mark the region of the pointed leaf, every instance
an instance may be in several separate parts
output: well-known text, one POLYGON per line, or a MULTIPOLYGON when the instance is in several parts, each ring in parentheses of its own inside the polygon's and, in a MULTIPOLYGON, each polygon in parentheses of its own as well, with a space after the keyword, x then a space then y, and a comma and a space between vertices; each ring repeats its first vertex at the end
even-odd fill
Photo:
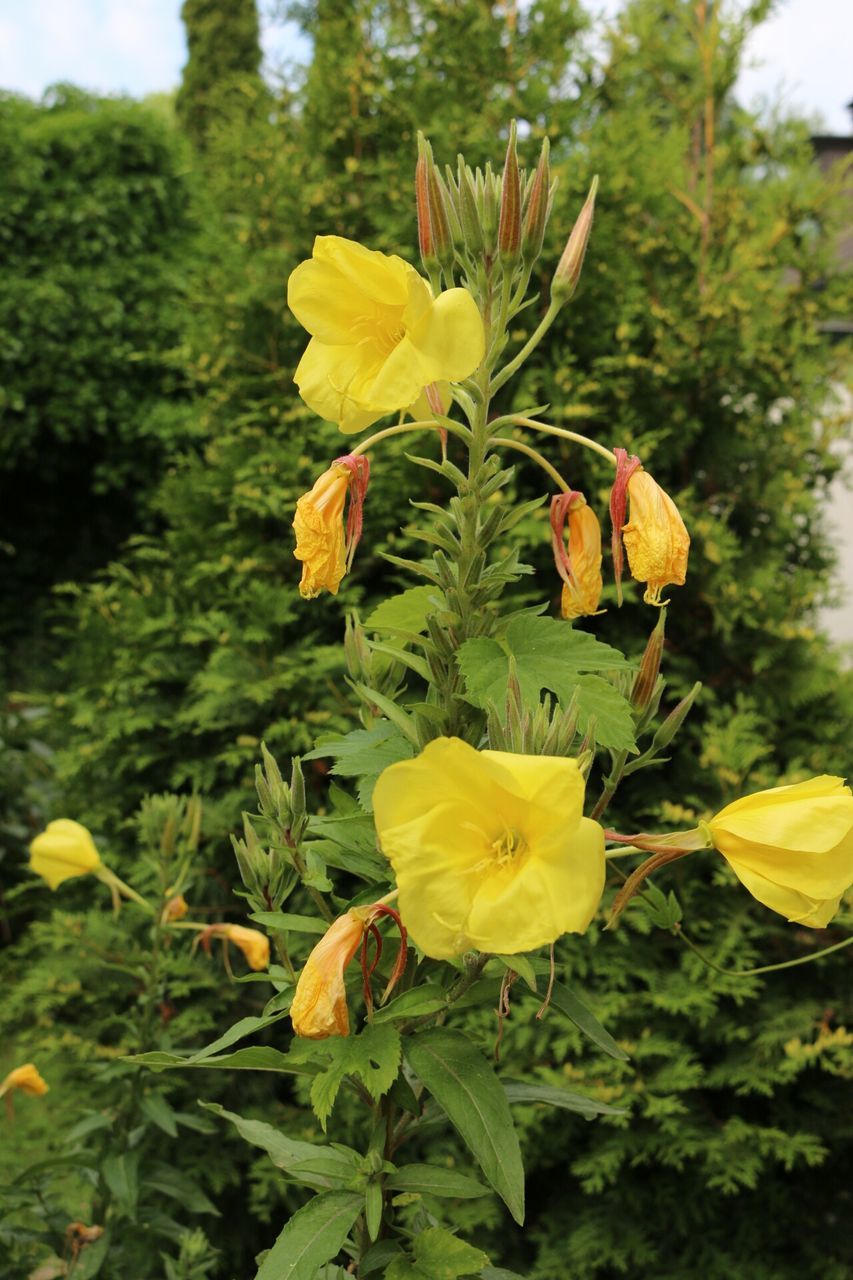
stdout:
POLYGON ((506 1096, 511 1104, 532 1103, 543 1103, 580 1114, 590 1120, 597 1115, 627 1115, 625 1108, 616 1108, 586 1096, 557 1087, 503 1080, 506 1096))
POLYGON ((477 1160, 485 1176, 507 1205, 517 1222, 524 1222, 524 1175, 518 1139, 505 1093, 494 1071, 478 1048, 460 1032, 444 1028, 433 1028, 409 1039, 405 1049, 407 1061, 448 1117, 477 1160))
POLYGON ((601 1049, 610 1056, 618 1060, 627 1061, 629 1056, 616 1042, 584 1004, 563 984, 555 983, 551 995, 550 1004, 564 1014, 589 1038, 601 1049))
POLYGON ((477 1198, 490 1194, 489 1189, 475 1179, 450 1169, 435 1165, 417 1163, 403 1166, 385 1178, 386 1187, 395 1191, 416 1193, 441 1197, 467 1199, 477 1198))
POLYGON ((265 1151, 276 1166, 284 1171, 288 1176, 305 1185, 319 1190, 344 1188, 358 1171, 360 1160, 356 1153, 333 1147, 293 1139, 266 1122, 244 1118, 227 1110, 215 1103, 200 1103, 204 1108, 216 1115, 231 1122, 244 1140, 265 1151))
POLYGON ((331 1191, 315 1197, 293 1215, 264 1259, 256 1275, 256 1280, 316 1280, 317 1269, 333 1259, 340 1250, 359 1214, 363 1204, 363 1193, 342 1191, 331 1191))

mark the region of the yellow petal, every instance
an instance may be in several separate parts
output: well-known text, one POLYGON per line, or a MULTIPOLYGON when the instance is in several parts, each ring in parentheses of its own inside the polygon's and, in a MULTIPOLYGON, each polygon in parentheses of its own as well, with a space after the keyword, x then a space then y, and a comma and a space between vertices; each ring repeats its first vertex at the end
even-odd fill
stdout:
POLYGON ((328 421, 338 423, 345 433, 360 432, 387 412, 383 407, 366 407, 364 398, 382 366, 382 360, 374 357, 363 346, 329 346, 312 337, 293 376, 301 396, 312 410, 328 421))
POLYGON ((471 375, 482 361, 485 351, 485 337, 482 319, 472 295, 466 289, 456 288, 443 292, 407 331, 412 345, 418 353, 425 376, 422 385, 438 380, 459 381, 471 375))
POLYGON ((840 896, 824 899, 812 898, 794 889, 780 885, 734 861, 730 861, 731 869, 755 899, 791 922, 817 928, 824 928, 836 913, 840 904, 840 896))
POLYGON ((72 820, 60 819, 49 823, 45 831, 35 838, 30 845, 30 867, 37 874, 41 875, 54 890, 67 879, 94 871, 102 864, 90 832, 82 825, 72 820))
POLYGON ((289 277, 287 294, 288 306, 302 326, 326 345, 351 345, 357 343, 362 336, 358 326, 365 313, 366 300, 364 295, 352 287, 334 266, 327 262, 309 260, 298 265, 289 277))
POLYGON ((359 243, 342 237, 330 235, 315 237, 313 256, 317 262, 330 267, 340 274, 344 283, 364 298, 385 305, 404 307, 409 299, 409 272, 413 269, 399 257, 368 249, 359 243))

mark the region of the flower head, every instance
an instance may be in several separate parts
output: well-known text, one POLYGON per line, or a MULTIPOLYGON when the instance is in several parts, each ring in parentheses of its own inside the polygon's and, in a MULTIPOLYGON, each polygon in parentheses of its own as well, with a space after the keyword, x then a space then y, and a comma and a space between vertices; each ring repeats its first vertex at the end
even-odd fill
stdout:
POLYGON ((764 790, 731 803, 713 817, 707 825, 712 842, 747 889, 760 902, 794 922, 818 928, 825 927, 838 909, 841 896, 853 882, 853 795, 841 778, 824 775, 801 783, 764 790))
POLYGON ((567 932, 584 932, 593 917, 605 883, 604 833, 597 823, 582 816, 585 784, 576 760, 478 750, 456 738, 439 738, 430 743, 416 759, 391 765, 380 775, 374 795, 375 822, 380 844, 396 872, 401 919, 422 951, 433 958, 451 958, 471 949, 510 954, 539 948, 567 932))
POLYGON ((337 422, 344 433, 358 432, 386 414, 411 406, 428 383, 441 380, 456 382, 469 376, 481 362, 485 347, 483 323, 474 299, 466 289, 453 288, 434 298, 428 284, 415 269, 398 257, 386 255, 339 236, 317 236, 312 259, 297 266, 288 282, 288 304, 295 315, 312 336, 294 376, 302 398, 320 417, 337 422))
POLYGON ((270 954, 269 940, 266 935, 255 929, 228 923, 216 923, 205 928, 197 938, 208 951, 211 938, 219 937, 237 946, 243 953, 251 969, 257 971, 265 969, 269 966, 270 954))
POLYGON ((662 605, 661 590, 669 584, 684 585, 686 575, 690 537, 675 503, 648 473, 640 468, 628 480, 627 489, 630 500, 630 521, 621 528, 632 577, 647 584, 643 599, 649 604, 662 605))
POLYGON ((601 569, 602 558, 600 525, 595 512, 589 507, 582 493, 571 491, 552 498, 551 511, 552 543, 557 569, 563 580, 561 611, 564 618, 569 619, 596 614, 603 585, 601 569), (564 539, 568 529, 568 550, 564 539))
POLYGON ((19 1090, 30 1096, 43 1096, 50 1089, 33 1063, 28 1063, 12 1070, 0 1084, 0 1097, 15 1090, 19 1090))
POLYGON ((45 830, 30 843, 30 869, 42 876, 53 890, 69 878, 101 870, 102 863, 90 832, 81 824, 69 819, 60 819, 50 822, 45 830))
POLYGON ((342 579, 350 567, 362 530, 363 506, 369 480, 369 462, 365 456, 348 455, 338 459, 316 481, 311 491, 298 499, 294 521, 297 543, 294 556, 304 563, 299 591, 304 598, 314 598, 324 589, 336 595, 342 579), (348 492, 349 509, 345 531, 343 515, 348 492))
POLYGON ((370 911, 354 907, 335 920, 310 954, 299 978, 290 1012, 294 1030, 300 1037, 318 1039, 349 1035, 349 1018, 344 981, 344 972, 360 947, 371 920, 370 911))

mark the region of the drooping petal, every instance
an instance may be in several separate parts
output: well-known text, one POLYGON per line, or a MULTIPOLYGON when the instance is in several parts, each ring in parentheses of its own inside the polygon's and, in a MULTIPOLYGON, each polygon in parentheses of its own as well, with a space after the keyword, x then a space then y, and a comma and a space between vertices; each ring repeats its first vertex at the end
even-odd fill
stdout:
POLYGON ((740 863, 729 862, 733 871, 744 886, 757 901, 785 917, 789 922, 798 923, 817 928, 824 928, 836 913, 840 904, 840 897, 821 899, 811 897, 795 889, 777 884, 768 878, 749 869, 740 863))
POLYGON ((36 874, 41 875, 54 890, 67 879, 96 871, 101 865, 101 860, 90 832, 81 824, 69 819, 58 819, 49 823, 45 831, 35 838, 30 844, 30 867, 36 874))

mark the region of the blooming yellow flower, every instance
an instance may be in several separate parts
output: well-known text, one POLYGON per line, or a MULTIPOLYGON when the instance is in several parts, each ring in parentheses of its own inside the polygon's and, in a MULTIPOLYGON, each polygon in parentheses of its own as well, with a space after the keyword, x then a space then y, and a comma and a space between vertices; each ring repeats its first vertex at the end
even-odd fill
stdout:
POLYGON ((507 954, 532 950, 554 941, 565 932, 584 932, 593 917, 605 883, 604 833, 597 823, 582 816, 585 784, 576 760, 477 750, 457 738, 438 738, 414 759, 391 765, 380 775, 374 795, 375 822, 380 844, 396 873, 401 919, 420 949, 433 958, 450 958, 472 949, 507 954))
POLYGON ((350 1026, 343 973, 357 952, 372 919, 371 909, 353 908, 334 921, 318 944, 314 947, 299 977, 290 1013, 294 1031, 301 1037, 315 1039, 349 1035, 350 1026))
POLYGON ((551 508, 552 542, 557 569, 563 579, 561 606, 562 617, 568 619, 597 614, 603 585, 601 567, 602 561, 600 524, 594 511, 589 507, 583 494, 573 491, 553 498, 551 508), (568 532, 568 551, 565 542, 566 528, 568 532))
POLYGON ((81 824, 69 819, 57 819, 48 824, 46 829, 30 843, 30 868, 37 874, 42 876, 53 890, 69 878, 102 870, 101 860, 90 832, 81 824))
POLYGON ((676 504, 646 471, 639 469, 628 480, 627 489, 630 500, 630 521, 621 528, 633 579, 647 584, 643 599, 649 604, 662 605, 661 591, 668 584, 681 585, 685 583, 690 538, 676 504))
POLYGON ((40 1074, 34 1064, 28 1063, 12 1070, 0 1084, 0 1098, 16 1089, 30 1096, 42 1096, 48 1091, 49 1087, 40 1074))
POLYGON ((458 381, 471 375, 483 359, 485 346, 483 323, 474 299, 466 289, 453 288, 434 298, 428 285, 414 268, 395 255, 388 256, 339 236, 317 236, 312 258, 296 267, 288 281, 288 303, 296 317, 312 336, 293 377, 308 407, 349 434, 360 431, 384 415, 411 406, 427 385, 438 380, 458 381))
POLYGON ((713 817, 707 825, 713 845, 721 852, 741 882, 757 900, 793 922, 819 928, 825 927, 838 909, 840 898, 853 881, 853 795, 841 778, 823 775, 802 783, 768 789, 735 801, 713 817))

